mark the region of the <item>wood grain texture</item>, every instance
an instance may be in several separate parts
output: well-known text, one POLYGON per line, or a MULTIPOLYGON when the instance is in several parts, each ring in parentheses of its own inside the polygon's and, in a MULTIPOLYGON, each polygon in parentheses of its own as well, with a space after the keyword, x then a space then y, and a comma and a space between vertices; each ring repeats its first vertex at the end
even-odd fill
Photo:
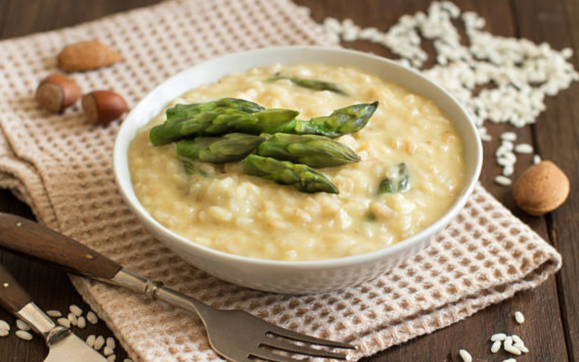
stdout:
MULTIPOLYGON (((91 309, 83 300, 81 296, 75 291, 65 273, 24 259, 4 252, 0 252, 0 261, 18 280, 39 307, 45 310, 59 310, 66 316, 72 303, 82 308, 85 313, 91 309)), ((37 335, 31 342, 24 341, 15 336, 13 331, 7 338, 0 338, 0 362, 39 362, 43 361, 48 352, 43 339, 37 335)), ((32 219, 34 218, 32 212, 27 206, 20 202, 9 192, 5 190, 0 190, 0 211, 20 215, 32 219)), ((90 334, 107 336, 113 336, 112 332, 101 322, 97 326, 87 323, 85 330, 74 329, 75 333, 82 338, 87 338, 90 334)), ((7 321, 14 327, 15 319, 4 309, 0 307, 0 319, 7 321)), ((117 361, 122 361, 128 355, 117 346, 117 361)))
MULTIPOLYGON (((491 335, 498 332, 515 333, 521 336, 532 349, 533 353, 525 359, 541 361, 568 361, 565 343, 563 325, 559 312, 559 305, 555 278, 551 278, 544 284, 535 290, 519 294, 514 298, 499 305, 487 309, 449 328, 438 331, 430 336, 416 339, 406 344, 394 347, 371 358, 367 361, 399 362, 412 360, 419 361, 460 361, 457 352, 460 347, 470 351, 477 361, 487 361, 507 359, 508 355, 504 353, 499 356, 491 354, 488 339, 491 335), (518 310, 523 311, 528 318, 524 326, 517 326, 513 321, 513 313, 518 310), (549 338, 549 343, 545 343, 545 338, 549 338)), ((357 24, 374 27, 385 30, 404 14, 425 10, 429 3, 425 1, 410 1, 388 2, 387 10, 383 2, 374 2, 367 8, 363 6, 353 7, 351 2, 346 0, 327 0, 312 2, 312 16, 318 21, 322 21, 325 16, 333 16, 339 19, 352 18, 357 24)), ((498 135, 507 130, 517 132, 519 142, 533 143, 533 134, 530 128, 516 130, 507 125, 488 124, 489 133, 494 136, 492 141, 484 144, 484 155, 485 163, 481 177, 481 183, 497 198, 544 238, 548 239, 546 219, 528 216, 516 208, 510 188, 505 188, 494 183, 494 177, 500 173, 501 169, 495 161, 494 152, 500 143, 498 135)), ((511 5, 508 1, 473 1, 454 1, 463 10, 476 12, 488 20, 486 29, 494 34, 502 36, 515 36, 517 32, 511 5)), ((362 41, 351 43, 344 43, 345 46, 373 52, 387 57, 391 55, 385 48, 362 41)), ((513 180, 532 163, 532 155, 520 155, 513 180)), ((429 49, 431 55, 433 47, 426 40, 425 49, 429 49)), ((305 5, 312 1, 299 0, 295 2, 305 5)), ((426 64, 427 69, 433 62, 431 62, 426 64)))
MULTIPOLYGON (((548 225, 551 238, 560 252, 564 255, 563 267, 557 278, 562 317, 564 324, 570 361, 579 361, 579 244, 576 239, 579 232, 579 190, 576 186, 579 182, 579 126, 577 122, 579 115, 579 84, 573 84, 570 89, 547 101, 548 112, 543 113, 534 127, 536 145, 544 159, 552 160, 567 173, 572 186, 569 199, 559 210, 547 216, 548 225)), ((532 0, 514 0, 514 7, 520 36, 539 42, 547 42, 557 49, 571 47, 577 55, 579 51, 579 25, 576 20, 579 13, 579 2, 571 0, 554 0, 547 2, 532 0)), ((579 65, 578 57, 575 55, 571 60, 577 69, 579 65)))
POLYGON ((11 274, 9 271, 0 264, 0 305, 13 314, 19 311, 33 300, 28 293, 11 274))
MULTIPOLYGON (((579 209, 578 191, 572 187, 572 197, 560 210, 546 217, 530 217, 516 209, 510 189, 494 184, 493 179, 500 171, 493 154, 498 144, 498 135, 510 127, 505 125, 490 125, 489 132, 495 136, 492 142, 485 144, 485 163, 480 181, 495 196, 543 237, 552 241, 565 256, 563 271, 555 278, 551 278, 537 289, 519 294, 510 300, 491 307, 455 325, 382 352, 366 361, 435 361, 456 362, 461 360, 457 353, 459 348, 465 348, 473 354, 475 361, 501 361, 509 357, 503 353, 492 355, 489 351, 488 337, 495 332, 515 333, 524 338, 532 352, 519 360, 550 362, 574 361, 579 358, 579 245, 574 243, 573 235, 577 233, 579 209), (522 327, 513 323, 513 315, 519 309, 527 316, 527 322, 522 327)), ((568 46, 579 51, 579 24, 575 20, 579 15, 579 3, 575 0, 553 0, 546 2, 539 0, 461 0, 455 2, 464 10, 475 11, 487 19, 487 29, 496 35, 525 37, 536 42, 547 41, 557 48, 568 46)), ((72 25, 124 10, 157 2, 153 0, 104 0, 88 2, 78 2, 71 0, 27 0, 0 0, 0 39, 72 25)), ((547 102, 547 110, 533 129, 516 130, 520 141, 532 143, 544 157, 555 161, 568 173, 573 186, 578 180, 577 168, 579 131, 573 120, 579 113, 579 104, 572 99, 578 96, 579 86, 575 86, 547 102)), ((312 16, 319 21, 329 15, 340 19, 351 18, 358 24, 386 30, 402 15, 426 10, 430 0, 294 0, 312 9, 312 16)), ((0 260, 26 287, 41 307, 65 311, 72 302, 88 310, 63 273, 0 253, 0 260)), ((12 335, 6 339, 0 339, 0 361, 42 361, 46 352, 40 338, 25 343, 12 335)), ((32 217, 30 211, 7 192, 0 191, 0 211, 32 217)), ((371 52, 388 57, 394 56, 381 46, 361 41, 343 44, 347 47, 371 52)), ((103 325, 99 324, 81 332, 82 338, 92 334, 112 335, 103 325)), ((520 156, 516 168, 517 176, 531 163, 531 156, 520 156)), ((6 312, 0 309, 0 319, 8 319, 6 312)), ((122 351, 116 361, 122 361, 125 355, 122 351)), ((424 48, 432 50, 432 45, 427 41, 424 48)))
POLYGON ((65 236, 27 219, 13 215, 0 212, 0 249, 4 250, 30 258, 34 258, 54 265, 59 268, 78 275, 86 275, 106 279, 111 279, 122 269, 120 265, 91 249, 65 236))

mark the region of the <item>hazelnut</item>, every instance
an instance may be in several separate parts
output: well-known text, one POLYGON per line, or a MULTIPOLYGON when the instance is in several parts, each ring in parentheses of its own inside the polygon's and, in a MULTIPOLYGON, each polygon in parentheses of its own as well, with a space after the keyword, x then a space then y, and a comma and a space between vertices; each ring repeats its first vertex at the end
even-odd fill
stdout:
POLYGON ((62 112, 67 107, 75 103, 80 98, 81 92, 80 88, 74 80, 62 74, 55 73, 49 76, 40 82, 36 91, 35 97, 40 106, 48 110, 55 112, 62 112))
POLYGON ((113 49, 97 41, 86 41, 67 46, 62 50, 58 56, 58 65, 60 69, 67 72, 84 71, 108 66, 121 60, 121 56, 113 49))
POLYGON ((97 124, 107 124, 121 117, 127 110, 127 104, 122 96, 112 91, 95 91, 83 96, 82 101, 84 112, 90 122, 97 124))
POLYGON ((519 207, 529 214, 538 216, 552 211, 559 207, 568 197, 570 190, 570 185, 569 180, 563 171, 552 162, 548 161, 544 161, 527 169, 517 180, 513 188, 514 199, 519 207))

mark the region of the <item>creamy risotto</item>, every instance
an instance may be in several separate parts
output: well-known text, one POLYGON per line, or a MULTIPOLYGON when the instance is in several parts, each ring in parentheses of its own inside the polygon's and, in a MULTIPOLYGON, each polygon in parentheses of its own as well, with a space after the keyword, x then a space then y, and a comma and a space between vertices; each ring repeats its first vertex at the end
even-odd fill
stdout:
POLYGON ((462 189, 465 175, 463 145, 452 123, 433 102, 358 68, 307 64, 287 66, 274 65, 228 76, 215 83, 199 87, 174 100, 167 108, 180 103, 195 103, 230 97, 249 100, 267 108, 284 108, 300 111, 299 120, 330 114, 333 110, 354 104, 379 101, 379 107, 363 130, 335 139, 356 152, 361 160, 347 165, 318 169, 339 189, 339 194, 321 193, 310 194, 257 177, 244 175, 242 162, 227 163, 223 165, 201 164, 207 172, 192 175, 186 172, 182 161, 177 157, 174 143, 153 148, 149 140, 149 130, 166 120, 164 111, 139 130, 129 149, 129 166, 135 193, 144 207, 163 225, 195 243, 237 255, 276 260, 311 260, 344 257, 387 247, 419 232, 442 216, 451 206, 462 189), (277 74, 332 82, 339 85, 348 95, 308 89, 284 79, 273 82, 267 79, 277 74), (408 186, 401 192, 380 194, 380 186, 385 178, 397 178, 402 163, 408 173, 408 186))

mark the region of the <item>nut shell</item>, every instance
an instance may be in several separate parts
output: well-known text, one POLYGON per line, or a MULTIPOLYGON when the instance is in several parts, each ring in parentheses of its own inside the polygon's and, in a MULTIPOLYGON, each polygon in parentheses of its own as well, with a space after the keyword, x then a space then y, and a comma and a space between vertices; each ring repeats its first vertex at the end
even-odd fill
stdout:
POLYGON ((58 56, 58 64, 59 68, 66 72, 85 71, 99 68, 111 65, 121 60, 121 56, 113 49, 97 41, 87 41, 69 45, 63 49, 58 56))
POLYGON ((35 98, 42 107, 53 112, 62 112, 67 107, 75 103, 81 97, 81 90, 74 80, 62 74, 55 73, 49 76, 40 82, 35 94, 35 98))
POLYGON ((513 188, 514 199, 519 207, 529 214, 539 216, 557 209, 560 205, 564 203, 568 196, 570 191, 570 183, 568 178, 564 172, 551 161, 544 161, 540 163, 532 166, 523 173, 516 182, 513 188))
POLYGON ((95 91, 83 96, 82 103, 83 109, 87 118, 91 123, 100 124, 107 124, 121 117, 127 110, 127 104, 123 97, 116 93, 111 91, 95 91))

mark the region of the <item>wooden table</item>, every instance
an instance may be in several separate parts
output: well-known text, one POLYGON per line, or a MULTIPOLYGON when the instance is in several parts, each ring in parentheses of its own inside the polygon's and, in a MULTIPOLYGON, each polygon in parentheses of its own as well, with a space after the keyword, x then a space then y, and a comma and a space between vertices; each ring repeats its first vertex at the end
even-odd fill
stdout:
MULTIPOLYGON (((481 182, 502 202, 565 255, 563 270, 535 290, 518 294, 512 299, 489 308, 455 325, 388 350, 368 359, 370 361, 460 361, 457 352, 460 347, 470 351, 477 361, 501 361, 507 358, 506 354, 490 355, 488 337, 495 332, 515 332, 524 338, 532 353, 517 359, 521 361, 579 361, 579 243, 573 240, 573 234, 579 231, 579 202, 577 187, 573 187, 570 199, 557 211, 544 217, 530 217, 523 214, 514 206, 510 188, 501 187, 493 183, 493 177, 501 172, 492 155, 498 144, 496 136, 493 141, 485 144, 485 164, 481 182), (527 321, 523 326, 515 327, 511 317, 518 309, 526 315, 527 321)), ((557 49, 570 47, 579 52, 579 2, 575 0, 463 0, 455 2, 463 9, 475 11, 487 19, 487 29, 495 35, 523 37, 538 43, 547 42, 557 49)), ((0 38, 9 38, 73 25, 114 13, 157 2, 153 0, 110 0, 88 1, 60 0, 0 0, 0 38)), ((579 115, 579 102, 573 101, 579 97, 579 86, 576 84, 558 96, 547 100, 547 111, 540 115, 537 126, 516 130, 520 140, 532 143, 542 156, 559 164, 569 175, 572 186, 578 185, 579 128, 574 121, 579 115)), ((295 0, 300 4, 311 7, 314 18, 318 21, 329 15, 341 19, 349 17, 359 24, 385 30, 404 14, 426 10, 429 0, 295 0)), ((0 252, 0 261, 5 264, 30 292, 42 308, 65 311, 72 302, 87 310, 87 306, 71 285, 65 274, 0 252)), ((46 350, 40 338, 36 337, 32 342, 24 342, 13 335, 0 340, 0 362, 23 361, 34 362, 43 360, 46 350)), ((0 211, 13 213, 33 218, 30 209, 6 191, 0 191, 0 211)), ((383 47, 359 41, 344 45, 386 56, 392 56, 383 47)), ((101 323, 78 332, 83 337, 93 334, 108 336, 112 333, 101 323)), ((517 175, 531 162, 529 157, 519 157, 517 175)), ((488 128, 493 135, 498 135, 510 127, 493 125, 488 128)), ((117 347, 118 361, 122 361, 127 355, 117 347)), ((0 319, 12 320, 5 311, 0 311, 0 319)), ((579 69, 578 58, 572 60, 579 69)))

